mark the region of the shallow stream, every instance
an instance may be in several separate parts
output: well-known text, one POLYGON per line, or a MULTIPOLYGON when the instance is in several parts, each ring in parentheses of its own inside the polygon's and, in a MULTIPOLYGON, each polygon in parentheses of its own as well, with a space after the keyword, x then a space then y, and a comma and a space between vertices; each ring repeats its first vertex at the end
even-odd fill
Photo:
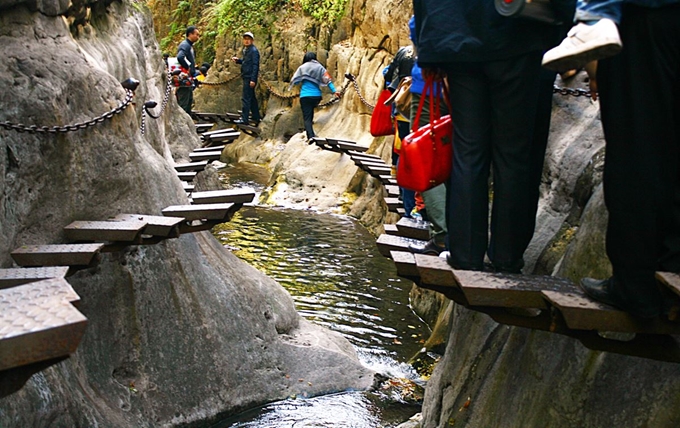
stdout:
MULTIPOLYGON (((215 227, 212 233, 233 253, 276 280, 292 295, 299 313, 308 320, 340 333, 353 344, 363 364, 390 379, 392 384, 405 387, 373 392, 345 392, 313 398, 297 398, 272 403, 221 422, 214 428, 238 427, 269 428, 294 427, 347 427, 366 428, 395 426, 419 411, 419 407, 411 403, 405 392, 411 392, 413 383, 422 384, 418 374, 406 362, 422 348, 430 330, 409 307, 409 293, 412 283, 398 278, 393 264, 378 252, 374 237, 360 224, 349 217, 283 208, 244 206, 231 221, 215 227)), ((255 166, 240 164, 219 171, 227 187, 253 187, 259 192, 268 178, 267 172, 255 166)))

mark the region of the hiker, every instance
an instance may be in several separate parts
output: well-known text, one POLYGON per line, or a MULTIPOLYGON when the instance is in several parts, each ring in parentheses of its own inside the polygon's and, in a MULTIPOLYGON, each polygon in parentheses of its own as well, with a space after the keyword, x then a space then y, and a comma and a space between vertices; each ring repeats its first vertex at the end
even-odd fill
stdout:
POLYGON ((584 278, 580 284, 591 298, 627 311, 640 318, 656 318, 666 311, 665 302, 655 279, 655 271, 680 272, 680 89, 680 0, 624 1, 619 29, 623 48, 619 54, 585 67, 590 76, 591 91, 599 93, 601 117, 606 143, 606 152, 603 181, 606 207, 609 213, 606 236, 606 251, 613 268, 612 277, 602 280, 584 278))
POLYGON ((252 119, 257 127, 261 120, 258 104, 255 93, 255 87, 257 83, 259 71, 260 55, 258 50, 254 44, 254 36, 252 32, 248 31, 243 34, 243 43, 242 58, 232 57, 232 61, 237 64, 241 64, 241 76, 243 81, 242 100, 242 115, 241 119, 234 122, 237 124, 249 124, 249 118, 252 112, 252 119))
MULTIPOLYGON (((534 179, 535 161, 542 163, 543 157, 534 157, 533 129, 538 106, 538 95, 540 87, 541 57, 550 46, 548 34, 554 30, 543 23, 502 17, 495 11, 494 2, 482 0, 414 0, 418 63, 425 70, 444 70, 448 80, 454 136, 453 165, 447 191, 448 263, 456 269, 484 270, 485 254, 489 258, 495 271, 520 274, 524 264, 523 255, 533 235, 537 205, 534 200, 537 184, 534 179), (489 228, 489 183, 490 171, 493 177, 493 203, 489 228)), ((562 3, 558 10, 567 22, 573 18, 574 2, 554 0, 553 4, 562 3)))
POLYGON ((290 83, 289 90, 294 85, 300 84, 300 104, 302 112, 306 134, 308 139, 315 137, 316 135, 313 129, 314 110, 320 103, 322 96, 322 87, 328 87, 335 97, 339 98, 341 94, 336 89, 328 72, 317 60, 316 52, 308 52, 304 55, 302 65, 296 70, 290 83))
POLYGON ((190 115, 193 102, 193 88, 194 90, 193 80, 196 74, 196 66, 195 55, 193 45, 199 39, 200 35, 198 29, 194 26, 189 26, 186 30, 186 39, 180 43, 178 50, 177 59, 183 72, 178 80, 179 85, 176 90, 176 95, 179 106, 190 115))

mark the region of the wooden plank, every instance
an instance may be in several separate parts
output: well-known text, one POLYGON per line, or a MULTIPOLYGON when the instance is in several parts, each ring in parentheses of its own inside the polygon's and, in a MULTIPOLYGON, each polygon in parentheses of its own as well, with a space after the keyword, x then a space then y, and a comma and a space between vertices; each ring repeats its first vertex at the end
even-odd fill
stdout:
POLYGON ((203 123, 201 124, 195 124, 195 127, 198 134, 202 133, 208 130, 213 127, 214 127, 214 123, 203 123))
POLYGON ((191 181, 196 177, 197 173, 192 171, 189 171, 185 172, 177 172, 177 174, 178 178, 182 181, 190 182, 191 181))
POLYGON ((579 290, 573 282, 567 279, 548 276, 509 274, 460 270, 454 270, 454 275, 470 306, 483 306, 513 308, 533 308, 546 309, 547 305, 542 291, 575 292, 579 290))
POLYGON ((656 272, 656 277, 659 282, 668 288, 674 293, 678 296, 680 296, 680 275, 676 273, 666 272, 656 272))
POLYGON ((134 219, 125 221, 75 221, 63 228, 67 239, 75 241, 88 241, 99 242, 112 241, 139 242, 142 231, 148 223, 134 219))
POLYGON ((235 189, 212 191, 194 192, 192 195, 192 203, 197 204, 233 203, 243 204, 244 203, 249 203, 253 201, 255 194, 254 188, 240 188, 239 189, 235 189))
POLYGON ((453 269, 444 258, 439 258, 441 257, 419 254, 414 254, 419 275, 422 283, 434 285, 442 287, 448 287, 459 288, 459 286, 453 269))
POLYGON ((353 151, 364 152, 368 151, 368 147, 361 146, 354 142, 346 140, 330 138, 327 138, 327 141, 332 144, 334 144, 344 151, 353 151))
POLYGON ((185 192, 189 193, 193 192, 195 187, 193 184, 189 184, 183 181, 182 184, 183 190, 185 190, 185 192))
POLYGON ((390 174, 392 169, 388 166, 384 167, 380 166, 368 166, 364 165, 362 169, 366 170, 373 175, 379 177, 383 176, 381 175, 390 174))
POLYGON ((384 223, 383 228, 386 234, 391 235, 398 235, 398 231, 395 224, 385 224, 384 223))
MULTIPOLYGON (((389 212, 396 212, 398 207, 403 207, 403 203, 398 198, 390 197, 385 197, 384 200, 387 206, 389 212)), ((399 230, 395 224, 395 230, 399 230)))
POLYGON ((146 222, 146 226, 142 232, 144 235, 148 235, 171 238, 179 237, 179 227, 186 219, 182 217, 156 216, 137 214, 118 214, 110 220, 115 221, 125 221, 136 220, 146 222))
POLYGON ((385 162, 381 160, 373 160, 363 159, 357 158, 359 159, 354 159, 357 163, 368 166, 388 167, 389 169, 392 165, 389 165, 385 162))
POLYGON ((426 241, 430 239, 430 235, 428 223, 423 221, 418 221, 412 218, 408 218, 402 217, 396 224, 401 236, 409 238, 417 239, 426 241))
POLYGON ((385 185, 396 185, 398 184, 396 178, 395 178, 391 175, 381 175, 377 178, 385 185))
POLYGON ((388 258, 391 257, 390 251, 394 250, 410 252, 409 245, 418 245, 420 246, 425 245, 426 241, 416 240, 393 235, 381 234, 377 239, 376 243, 381 254, 388 258))
POLYGON ((15 262, 20 266, 28 267, 47 266, 88 266, 93 262, 96 255, 100 253, 104 246, 103 242, 93 244, 69 244, 47 245, 24 245, 12 251, 11 255, 15 262))
POLYGON ((392 185, 386 185, 384 186, 388 196, 391 197, 398 197, 400 194, 400 190, 398 186, 392 185))
POLYGON ((193 152, 189 154, 190 159, 195 162, 203 161, 207 161, 220 160, 222 153, 221 151, 205 151, 201 152, 193 152))
POLYGON ((51 279, 0 290, 0 371, 68 355, 75 351, 83 336, 87 320, 70 302, 78 299, 70 285, 64 279, 51 279))
POLYGON ((419 277, 419 272, 416 263, 414 254, 409 252, 399 251, 391 251, 391 256, 394 261, 398 276, 411 277, 419 277))
POLYGON ((12 287, 38 281, 55 278, 64 278, 68 272, 69 268, 68 266, 52 266, 48 267, 18 268, 12 268, 0 269, 0 289, 12 287))
POLYGON ((162 210, 163 216, 182 217, 189 221, 198 220, 221 220, 228 221, 234 213, 239 207, 232 203, 223 203, 221 204, 210 204, 188 205, 178 205, 170 206, 162 210))
POLYGON ((559 310, 569 328, 579 330, 590 330, 618 332, 662 334, 680 334, 680 323, 665 321, 659 318, 648 320, 638 319, 623 311, 595 301, 586 296, 581 290, 577 289, 573 292, 547 291, 541 292, 548 302, 559 310))
POLYGON ((203 161, 199 162, 195 162, 189 163, 177 164, 174 166, 175 170, 179 172, 194 171, 200 171, 204 170, 208 163, 207 161, 203 161))
POLYGON ((203 136, 202 139, 207 143, 211 144, 215 143, 232 142, 240 136, 240 132, 236 131, 237 132, 228 132, 216 134, 209 136, 203 136))
POLYGON ((239 131, 236 130, 232 128, 228 128, 224 129, 225 128, 202 133, 202 136, 207 137, 212 137, 212 136, 225 134, 234 135, 238 137, 240 135, 239 131))
POLYGON ((223 151, 226 146, 227 145, 220 145, 214 146, 208 145, 208 146, 196 148, 195 147, 194 152, 217 151, 223 151))
POLYGON ((379 156, 374 154, 369 154, 365 152, 350 150, 349 150, 345 153, 351 157, 358 156, 356 157, 361 157, 377 159, 383 159, 379 156))

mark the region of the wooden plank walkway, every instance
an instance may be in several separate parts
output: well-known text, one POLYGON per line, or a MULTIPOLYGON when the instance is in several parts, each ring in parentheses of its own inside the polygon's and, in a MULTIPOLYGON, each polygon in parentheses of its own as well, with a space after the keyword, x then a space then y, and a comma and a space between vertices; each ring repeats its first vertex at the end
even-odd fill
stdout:
POLYGON ((197 173, 198 172, 192 171, 189 171, 185 172, 177 172, 177 174, 178 178, 182 181, 191 182, 196 177, 197 173))
POLYGON ((142 232, 148 224, 146 222, 135 219, 129 219, 124 221, 120 220, 114 221, 75 221, 63 228, 67 239, 74 241, 102 242, 111 241, 116 241, 134 243, 140 243, 142 232))
POLYGON ((104 247, 104 243, 97 243, 95 244, 66 244, 44 245, 25 245, 18 248, 11 252, 11 256, 19 266, 28 267, 51 266, 87 266, 93 263, 96 257, 104 247))
POLYGON ((111 218, 112 221, 126 221, 137 220, 146 223, 146 227, 142 230, 143 235, 149 235, 157 237, 170 238, 175 238, 180 235, 179 230, 180 225, 185 221, 185 217, 154 216, 139 214, 119 214, 111 218))
POLYGON ((414 239, 423 240, 428 241, 430 238, 428 223, 423 221, 418 221, 414 219, 402 217, 396 224, 401 236, 414 239))
POLYGON ((69 268, 68 266, 55 266, 51 267, 17 268, 10 268, 0 269, 0 289, 7 288, 48 279, 57 278, 63 278, 67 275, 69 268))
POLYGON ((202 161, 200 162, 195 162, 179 164, 174 165, 174 169, 179 172, 196 171, 200 171, 204 170, 208 163, 207 161, 202 161))
POLYGON ((212 191, 194 192, 191 197, 192 201, 192 204, 205 204, 228 203, 242 204, 252 202, 255 196, 255 191, 251 188, 241 188, 237 189, 233 189, 212 191))
MULTIPOLYGON (((396 213, 398 208, 403 207, 403 203, 398 198, 392 197, 387 197, 385 198, 384 199, 386 206, 387 204, 388 211, 396 213)), ((395 230, 397 230, 397 226, 395 224, 395 230)))
POLYGON ((208 161, 208 162, 216 160, 220 160, 223 151, 202 151, 200 152, 193 152, 189 154, 189 156, 192 162, 208 161))
POLYGON ((420 246, 425 245, 427 241, 416 240, 414 239, 391 235, 383 234, 378 237, 377 244, 379 250, 382 255, 389 258, 391 256, 390 252, 394 250, 397 251, 409 251, 409 245, 420 246))
POLYGON ((208 146, 196 148, 195 147, 194 152, 199 153, 197 152, 214 151, 222 151, 225 149, 226 145, 219 145, 215 146, 209 145, 208 146))
POLYGON ((197 133, 201 134, 207 131, 215 125, 214 123, 196 123, 195 126, 197 133))
POLYGON ((87 320, 72 304, 80 300, 68 282, 61 278, 55 278, 17 286, 0 290, 0 371, 69 355, 75 351, 85 331, 87 320))
POLYGON ((218 204, 181 205, 169 206, 161 211, 164 216, 175 217, 184 217, 187 221, 200 220, 216 220, 222 222, 228 221, 235 212, 241 207, 236 204, 230 203, 222 203, 218 204))

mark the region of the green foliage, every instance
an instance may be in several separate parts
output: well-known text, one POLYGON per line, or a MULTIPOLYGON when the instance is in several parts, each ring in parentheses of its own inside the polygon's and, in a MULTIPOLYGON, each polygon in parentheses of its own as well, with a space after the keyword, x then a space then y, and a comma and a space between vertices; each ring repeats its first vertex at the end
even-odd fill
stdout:
POLYGON ((298 0, 304 12, 312 17, 319 22, 324 23, 330 23, 337 22, 344 14, 348 0, 298 0))
POLYGON ((268 28, 276 18, 277 13, 289 0, 218 0, 217 2, 209 3, 204 12, 203 23, 207 29, 213 30, 220 34, 229 34, 236 36, 255 28, 268 28))

